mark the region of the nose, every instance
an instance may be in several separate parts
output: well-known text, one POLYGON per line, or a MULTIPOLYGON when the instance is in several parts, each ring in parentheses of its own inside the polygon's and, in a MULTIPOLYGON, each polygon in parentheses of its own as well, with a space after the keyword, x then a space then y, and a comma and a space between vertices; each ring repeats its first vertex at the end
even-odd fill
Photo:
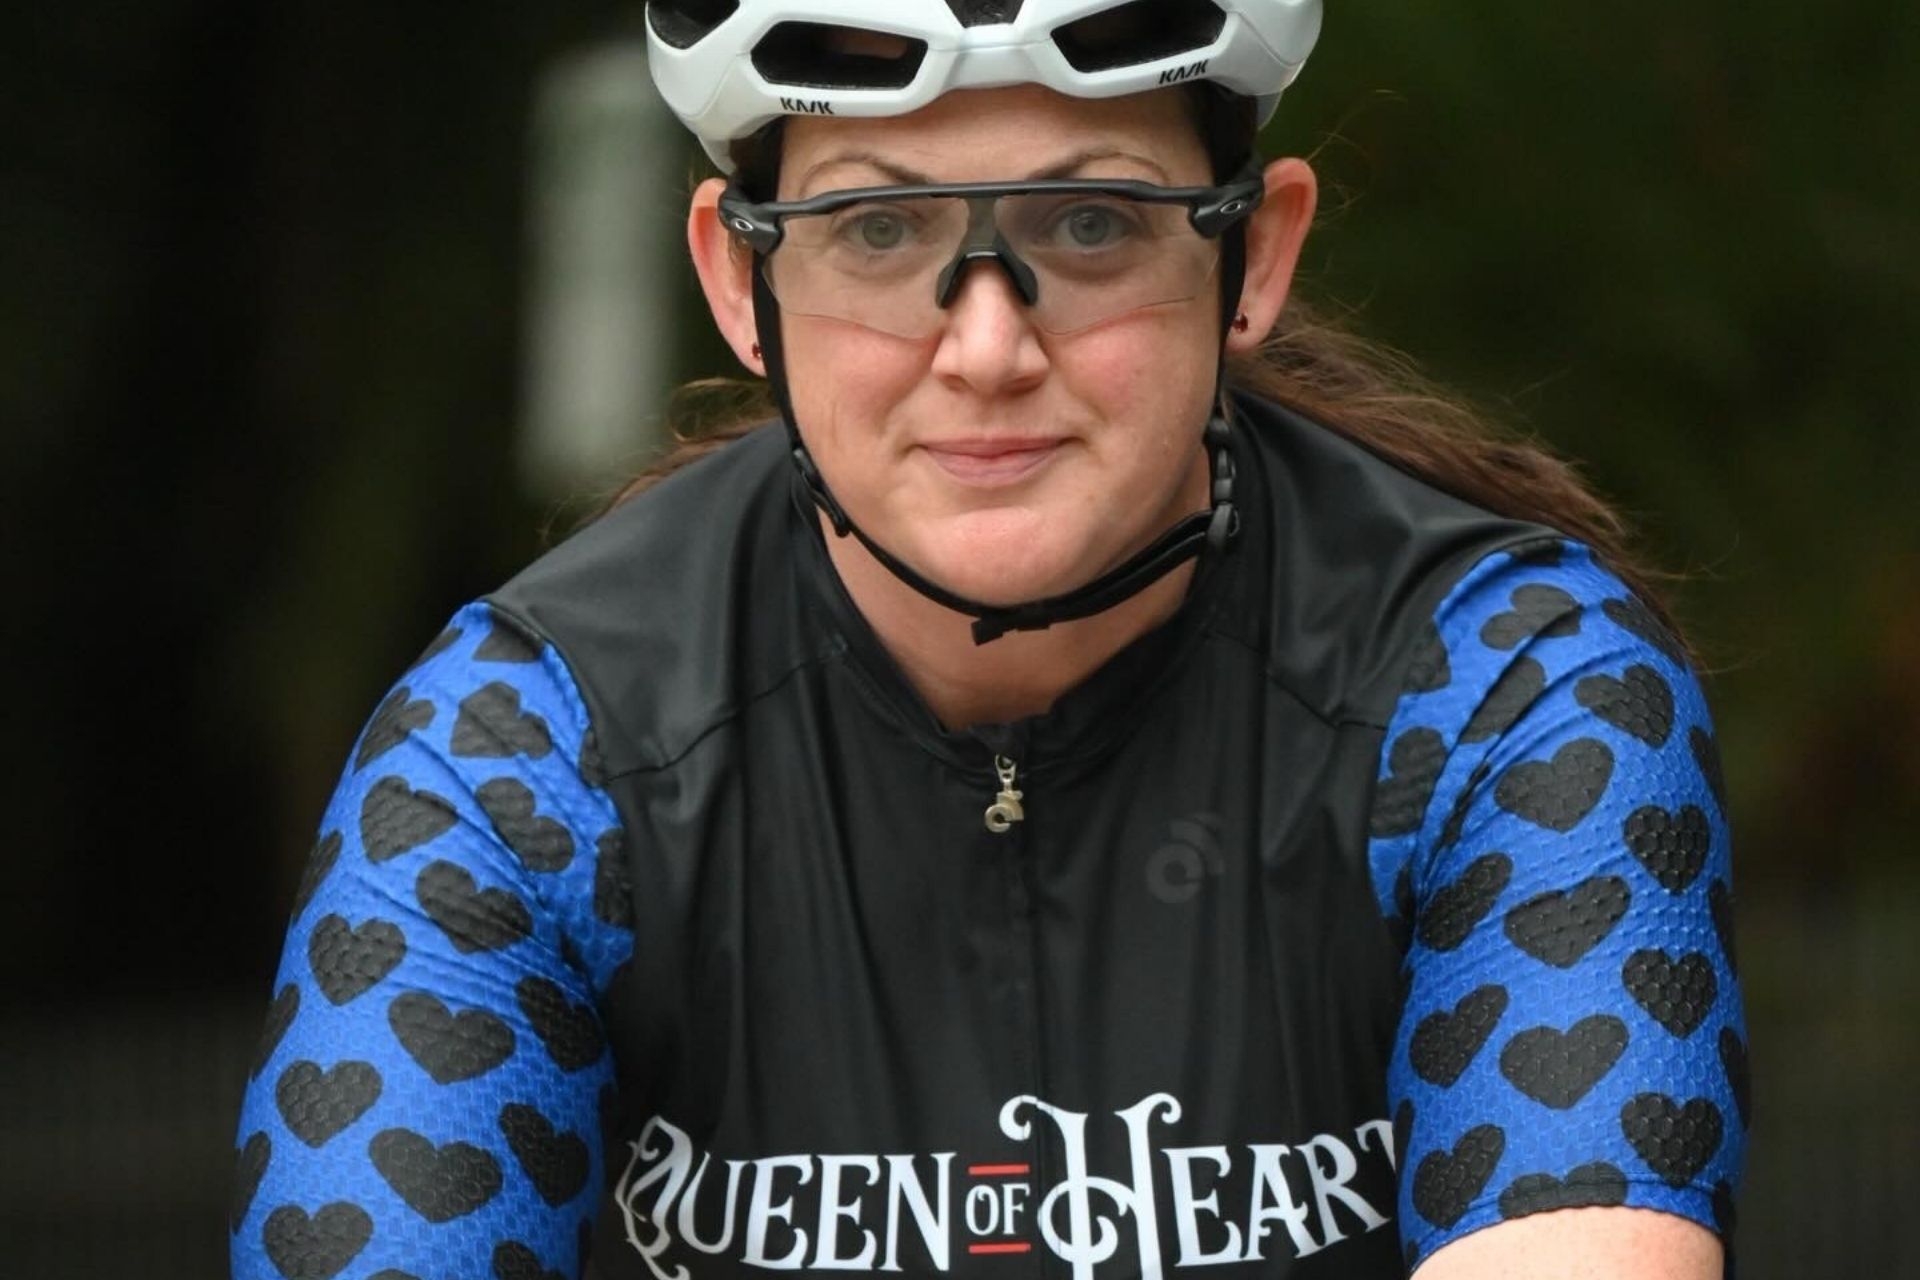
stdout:
POLYGON ((1028 307, 1005 267, 993 258, 963 262, 932 364, 932 372, 942 379, 981 394, 999 394, 1021 390, 1044 378, 1049 362, 1028 307))

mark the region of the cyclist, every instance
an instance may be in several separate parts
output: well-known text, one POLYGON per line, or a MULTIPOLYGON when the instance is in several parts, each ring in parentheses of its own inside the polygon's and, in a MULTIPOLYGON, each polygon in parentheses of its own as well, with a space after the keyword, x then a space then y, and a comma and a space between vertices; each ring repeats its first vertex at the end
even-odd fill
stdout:
POLYGON ((688 242, 716 323, 779 406, 779 418, 687 458, 454 620, 371 716, 330 807, 298 898, 242 1124, 231 1228, 239 1276, 715 1277, 782 1269, 1096 1277, 1173 1275, 1701 1277, 1720 1274, 1747 1124, 1746 1049, 1730 936, 1727 820, 1708 712, 1682 646, 1639 581, 1611 514, 1543 453, 1477 435, 1459 409, 1409 391, 1287 297, 1316 196, 1306 163, 1255 161, 1254 138, 1318 37, 1319 0, 653 1, 646 12, 656 83, 723 172, 693 194, 688 242))

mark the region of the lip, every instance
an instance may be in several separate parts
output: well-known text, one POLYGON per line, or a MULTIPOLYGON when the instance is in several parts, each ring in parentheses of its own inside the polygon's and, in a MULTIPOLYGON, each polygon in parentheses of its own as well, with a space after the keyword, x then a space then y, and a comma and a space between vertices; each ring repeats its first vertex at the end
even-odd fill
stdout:
POLYGON ((921 445, 931 460, 953 479, 975 486, 999 486, 1013 484, 1025 479, 1053 458, 1065 441, 1058 438, 1005 437, 973 437, 928 442, 921 445))

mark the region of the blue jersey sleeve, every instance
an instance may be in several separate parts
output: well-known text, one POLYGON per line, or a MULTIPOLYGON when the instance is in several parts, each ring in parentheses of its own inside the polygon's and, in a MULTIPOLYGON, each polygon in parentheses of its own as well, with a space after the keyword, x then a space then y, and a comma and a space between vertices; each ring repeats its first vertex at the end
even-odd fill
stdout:
POLYGON ((1370 831, 1373 878, 1384 911, 1405 926, 1407 994, 1388 1079, 1401 1168, 1399 1219, 1410 1267, 1450 1240, 1504 1219, 1572 1205, 1628 1205, 1679 1214, 1726 1235, 1748 1124, 1747 1049, 1732 946, 1728 820, 1712 728, 1702 693, 1681 649, 1640 602, 1579 543, 1553 541, 1484 559, 1448 594, 1415 661, 1385 737, 1370 831))
POLYGON ((242 1110, 230 1226, 233 1275, 240 1280, 389 1280, 578 1273, 603 1166, 600 1114, 611 1106, 612 1076, 596 1000, 632 949, 631 902, 615 809, 594 778, 592 735, 580 697, 558 655, 485 605, 466 608, 371 716, 328 809, 295 904, 265 1029, 242 1110))

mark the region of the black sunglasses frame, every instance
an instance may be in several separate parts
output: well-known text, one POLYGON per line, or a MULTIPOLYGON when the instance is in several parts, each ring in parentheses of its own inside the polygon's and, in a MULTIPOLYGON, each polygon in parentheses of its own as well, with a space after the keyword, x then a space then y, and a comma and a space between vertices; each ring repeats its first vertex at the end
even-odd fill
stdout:
POLYGON ((1251 215, 1264 199, 1264 180, 1256 171, 1226 184, 1206 187, 1168 187, 1132 180, 1056 179, 971 183, 892 185, 834 191, 800 201, 755 202, 731 184, 719 199, 718 214, 723 224, 763 257, 775 251, 783 240, 785 219, 828 213, 870 200, 936 197, 972 200, 1034 194, 1111 195, 1147 203, 1186 205, 1190 225, 1201 236, 1212 240, 1251 215))

